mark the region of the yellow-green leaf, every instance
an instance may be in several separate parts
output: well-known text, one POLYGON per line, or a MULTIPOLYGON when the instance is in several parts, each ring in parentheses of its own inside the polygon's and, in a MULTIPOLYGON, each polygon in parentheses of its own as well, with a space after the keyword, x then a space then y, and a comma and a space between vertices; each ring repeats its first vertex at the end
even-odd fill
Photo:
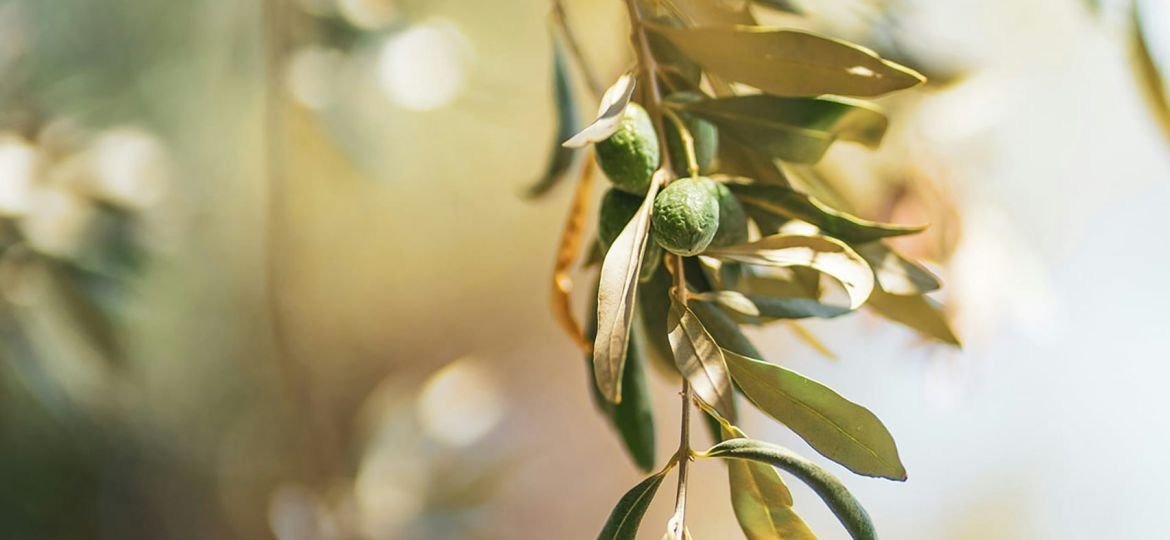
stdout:
POLYGON ((724 350, 724 356, 733 378, 745 396, 762 411, 788 426, 820 453, 858 474, 900 480, 906 479, 906 472, 900 460, 894 440, 880 420, 869 410, 844 398, 830 388, 782 367, 724 350))
POLYGON ((847 307, 826 304, 815 299, 796 297, 781 297, 748 295, 732 289, 693 294, 693 298, 703 301, 713 302, 741 316, 747 321, 758 324, 762 321, 780 319, 833 318, 851 312, 847 307))
POLYGON ((717 444, 702 455, 709 457, 747 460, 767 464, 785 470, 810 486, 817 495, 826 503, 854 540, 877 540, 876 530, 867 512, 838 479, 826 470, 785 448, 770 443, 742 438, 736 438, 717 444))
POLYGON ((856 142, 875 149, 880 143, 888 126, 888 119, 876 106, 860 101, 834 97, 802 98, 787 98, 761 94, 709 99, 688 103, 676 103, 672 106, 706 118, 718 125, 722 133, 748 142, 770 156, 791 162, 812 164, 819 161, 832 143, 838 140, 856 142))
POLYGON ((927 228, 922 225, 902 225, 882 223, 863 219, 833 208, 809 195, 805 194, 783 185, 756 183, 729 182, 728 186, 742 203, 760 208, 789 218, 802 220, 816 226, 825 234, 853 242, 867 242, 879 239, 914 234, 927 228))
POLYGON ((950 345, 961 347, 961 342, 950 326, 941 308, 935 301, 924 295, 910 296, 893 295, 885 292, 879 288, 874 290, 866 306, 879 315, 916 331, 925 336, 950 345))
POLYGON ((690 384, 696 396, 726 419, 734 420, 734 410, 732 399, 731 379, 723 357, 723 352, 719 345, 704 327, 702 323, 687 306, 672 300, 668 324, 670 342, 673 350, 676 366, 690 384))
POLYGON ((623 495, 611 513, 598 537, 598 540, 635 540, 639 526, 655 494, 669 470, 669 468, 647 478, 623 495))
MULTIPOLYGON (((728 463, 728 468, 731 500, 734 512, 747 540, 816 540, 816 537, 795 511, 790 491, 774 468, 768 464, 749 460, 730 459, 728 463)), ((727 438, 746 438, 745 433, 730 425, 727 438)))
POLYGON ((640 268, 649 234, 651 209, 661 180, 657 175, 652 181, 642 205, 613 243, 603 261, 598 294, 598 329, 593 348, 593 365, 598 388, 603 396, 612 403, 619 403, 621 399, 621 382, 636 302, 640 268))
POLYGON ((850 309, 856 309, 864 303, 874 288, 874 275, 867 263, 845 243, 829 237, 798 235, 776 234, 751 243, 707 250, 706 255, 757 265, 787 267, 800 266, 812 268, 835 279, 842 284, 850 299, 850 309))
POLYGON ((676 29, 648 23, 647 28, 670 39, 681 50, 707 70, 724 78, 750 85, 771 94, 788 97, 808 97, 830 94, 850 96, 875 96, 921 84, 925 79, 913 70, 881 58, 874 52, 859 46, 805 32, 758 26, 713 26, 684 29, 676 29))

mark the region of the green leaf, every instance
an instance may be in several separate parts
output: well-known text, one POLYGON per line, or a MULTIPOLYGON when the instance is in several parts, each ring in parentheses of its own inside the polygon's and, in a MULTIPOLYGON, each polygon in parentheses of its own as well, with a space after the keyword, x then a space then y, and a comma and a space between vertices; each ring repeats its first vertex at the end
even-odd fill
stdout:
POLYGON ((667 334, 667 324, 670 308, 670 293, 671 281, 670 274, 661 266, 650 278, 639 286, 639 297, 637 309, 641 322, 644 350, 660 366, 666 366, 668 372, 676 372, 673 354, 667 334))
POLYGON ((64 317, 63 324, 77 333, 85 345, 95 351, 107 362, 115 363, 124 362, 125 344, 117 329, 116 324, 91 291, 86 289, 82 281, 83 273, 60 262, 44 258, 43 275, 59 314, 64 317))
POLYGON ((760 353, 743 333, 736 322, 722 310, 707 302, 693 302, 689 306, 721 348, 730 351, 746 356, 755 357, 761 357, 760 353))
POLYGON ((630 101, 636 85, 636 78, 633 73, 626 73, 606 91, 601 101, 597 118, 588 126, 574 135, 563 143, 564 148, 580 148, 590 144, 600 142, 610 137, 618 128, 626 108, 630 101))
POLYGON ((905 258, 880 242, 874 242, 854 247, 856 251, 867 261, 873 270, 877 281, 881 289, 890 294, 908 296, 914 296, 937 290, 942 286, 939 279, 922 265, 905 258))
POLYGON ((900 460, 893 438, 878 418, 869 410, 844 398, 828 387, 785 368, 724 350, 727 365, 736 383, 746 397, 762 411, 789 427, 820 453, 858 474, 905 481, 906 472, 900 460))
MULTIPOLYGON (((614 405, 605 400, 598 390, 590 368, 591 387, 595 403, 604 413, 620 436, 628 452, 635 463, 643 472, 649 472, 654 466, 656 447, 654 419, 650 396, 645 380, 641 349, 632 332, 623 374, 622 399, 619 404, 614 405)), ((585 330, 587 338, 592 339, 596 333, 596 308, 588 319, 585 330)), ((592 364, 588 357, 585 362, 592 364)))
POLYGON ((815 299, 746 295, 738 291, 724 290, 692 295, 698 300, 716 303, 752 321, 758 321, 762 319, 793 319, 816 318, 832 318, 851 312, 847 307, 825 304, 815 299))
POLYGON ((650 3, 661 3, 667 5, 675 13, 684 19, 689 26, 724 25, 728 26, 741 25, 755 25, 756 21, 749 10, 747 1, 703 0, 660 0, 650 3))
POLYGON ((626 493, 619 501, 611 513, 598 537, 598 540, 635 540, 642 519, 653 499, 655 494, 669 470, 669 468, 647 478, 626 493))
MULTIPOLYGON (((747 540, 816 540, 816 537, 795 511, 790 491, 774 468, 768 464, 749 460, 729 459, 728 468, 731 500, 734 512, 747 540)), ((747 438, 738 428, 731 426, 728 432, 729 438, 747 438)))
POLYGON ((785 448, 765 442, 741 438, 735 438, 716 445, 703 454, 707 457, 748 460, 766 464, 785 470, 810 486, 817 495, 826 503, 854 540, 877 540, 877 532, 867 512, 840 481, 826 470, 785 448))
POLYGON ((711 407, 725 419, 734 419, 734 410, 732 399, 731 379, 724 361, 722 349, 707 331, 701 322, 687 306, 672 300, 668 324, 670 342, 674 353, 676 366, 690 384, 696 396, 711 407))
POLYGON ((772 158, 752 145, 750 141, 741 141, 732 133, 724 135, 719 148, 719 168, 722 173, 729 175, 753 179, 759 183, 789 186, 789 181, 777 166, 772 158))
POLYGON ((804 221, 816 226, 825 234, 853 242, 867 242, 879 239, 914 234, 923 231, 926 226, 911 226, 882 223, 866 220, 832 208, 809 195, 797 191, 788 186, 769 184, 729 182, 728 186, 742 203, 769 211, 787 217, 804 221))
POLYGON ((614 241, 604 258, 601 271, 598 295, 598 332, 594 341, 593 364, 598 387, 602 395, 612 403, 620 403, 622 376, 636 302, 640 268, 649 234, 651 208, 660 183, 657 177, 652 182, 641 207, 614 241))
POLYGON ((950 327, 939 304, 925 295, 905 296, 887 294, 879 288, 874 290, 866 306, 879 315, 916 331, 925 336, 956 347, 961 347, 961 342, 950 327))
POLYGON ((553 70, 554 94, 557 112, 557 128, 549 159, 542 177, 527 190, 527 196, 533 198, 547 193, 563 178, 580 151, 562 146, 561 142, 570 138, 581 129, 581 123, 578 116, 575 96, 572 87, 571 77, 563 45, 558 41, 554 41, 554 65, 553 70))
POLYGON ((831 237, 778 234, 763 238, 753 243, 707 250, 706 255, 759 265, 785 267, 800 266, 812 268, 835 279, 842 284, 850 299, 850 309, 857 309, 866 301, 874 287, 874 275, 866 262, 846 244, 831 237))
POLYGON ((803 98, 787 98, 761 94, 710 99, 689 103, 671 103, 672 107, 685 110, 708 119, 718 125, 723 133, 729 134, 760 149, 770 156, 791 162, 812 164, 819 161, 832 143, 838 140, 856 142, 875 149, 880 143, 888 126, 888 118, 875 106, 859 101, 833 97, 803 98))
POLYGON ((753 86, 765 92, 784 97, 810 97, 828 94, 851 96, 875 96, 914 86, 923 82, 924 78, 913 70, 882 59, 874 52, 859 46, 805 32, 758 26, 711 26, 676 30, 662 25, 646 24, 647 29, 664 36, 704 68, 724 78, 753 86))

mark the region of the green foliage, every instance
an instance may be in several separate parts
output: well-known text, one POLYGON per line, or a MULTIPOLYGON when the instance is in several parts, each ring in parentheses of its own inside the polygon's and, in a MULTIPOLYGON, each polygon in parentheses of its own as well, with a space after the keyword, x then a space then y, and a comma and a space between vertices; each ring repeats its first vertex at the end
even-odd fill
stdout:
MULTIPOLYGON (((792 496, 773 467, 786 470, 813 488, 855 539, 877 538, 872 520, 839 480, 820 467, 784 448, 747 438, 735 424, 737 394, 802 437, 815 450, 857 474, 901 481, 907 478, 892 435, 874 413, 820 383, 765 360, 739 327, 781 320, 842 317, 865 308, 941 342, 959 344, 938 307, 927 295, 941 287, 936 275, 890 248, 882 240, 921 232, 923 226, 882 223, 846 213, 791 186, 784 167, 814 164, 839 140, 876 149, 888 128, 889 119, 875 105, 842 96, 876 96, 920 84, 921 76, 862 47, 813 34, 758 26, 748 6, 698 0, 627 0, 639 66, 619 79, 602 97, 597 120, 565 142, 576 149, 595 142, 599 162, 617 186, 638 196, 611 190, 603 200, 597 229, 605 251, 599 284, 591 358, 599 405, 615 426, 637 464, 647 471, 653 466, 653 420, 641 367, 644 356, 680 375, 683 382, 682 444, 661 472, 645 480, 620 499, 600 538, 633 538, 647 506, 669 470, 677 466, 682 494, 691 456, 688 414, 697 405, 706 415, 718 444, 699 456, 727 458, 732 507, 748 540, 799 540, 816 538, 794 509, 792 496), (847 294, 848 303, 831 301, 825 289, 834 282, 847 294), (665 256, 645 257, 655 243, 671 253, 665 256), (658 162, 661 147, 671 158, 658 162)), ((687 539, 684 498, 667 524, 667 539, 687 539)), ((757 2, 793 14, 798 7, 785 0, 757 2)), ((807 188, 821 194, 824 187, 812 183, 807 188)))
POLYGON ((652 218, 653 224, 653 238, 663 248, 673 253, 686 256, 696 255, 704 251, 711 243, 718 229, 720 220, 719 215, 720 205, 713 181, 704 177, 683 178, 673 182, 660 192, 654 202, 652 218))

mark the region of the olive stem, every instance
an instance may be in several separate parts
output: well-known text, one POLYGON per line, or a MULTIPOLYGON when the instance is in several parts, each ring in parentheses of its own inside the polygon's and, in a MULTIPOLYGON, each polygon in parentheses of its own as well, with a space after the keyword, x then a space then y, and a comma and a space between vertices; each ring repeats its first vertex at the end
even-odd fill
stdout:
POLYGON ((675 111, 667 108, 663 112, 672 122, 675 126, 682 140, 684 150, 686 154, 687 164, 689 173, 692 178, 700 176, 699 166, 696 154, 694 137, 684 122, 675 111))
POLYGON ((567 13, 564 7, 563 0, 552 0, 552 18, 571 54, 575 60, 587 86, 595 98, 600 98, 605 90, 597 78, 590 64, 584 55, 583 50, 572 26, 568 21, 567 13))
POLYGON ((648 89, 644 103, 654 123, 659 141, 661 160, 661 169, 667 172, 667 185, 677 177, 673 167, 664 129, 665 125, 663 118, 662 94, 657 75, 658 71, 657 63, 650 50, 650 46, 642 21, 641 13, 636 4, 637 0, 626 0, 631 28, 631 41, 635 51, 640 71, 646 81, 648 89))

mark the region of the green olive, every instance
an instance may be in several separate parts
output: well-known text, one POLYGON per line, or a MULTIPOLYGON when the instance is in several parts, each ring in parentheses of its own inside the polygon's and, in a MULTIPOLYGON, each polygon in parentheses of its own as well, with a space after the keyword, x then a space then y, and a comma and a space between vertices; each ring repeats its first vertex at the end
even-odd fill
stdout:
POLYGON ((678 179, 671 183, 655 197, 652 221, 652 234, 656 242, 663 248, 673 253, 685 256, 697 255, 706 249, 713 239, 719 226, 719 201, 716 182, 704 177, 678 179))
POLYGON ((597 161, 605 173, 617 188, 630 193, 641 195, 646 193, 653 175, 660 163, 660 150, 656 131, 648 114, 641 106, 635 103, 630 103, 625 110, 617 131, 607 139, 596 144, 597 161))
POLYGON ((716 196, 718 200, 719 210, 719 227, 711 243, 715 247, 721 247, 745 243, 748 239, 748 231, 747 218, 744 208, 728 187, 720 183, 715 183, 716 196))

